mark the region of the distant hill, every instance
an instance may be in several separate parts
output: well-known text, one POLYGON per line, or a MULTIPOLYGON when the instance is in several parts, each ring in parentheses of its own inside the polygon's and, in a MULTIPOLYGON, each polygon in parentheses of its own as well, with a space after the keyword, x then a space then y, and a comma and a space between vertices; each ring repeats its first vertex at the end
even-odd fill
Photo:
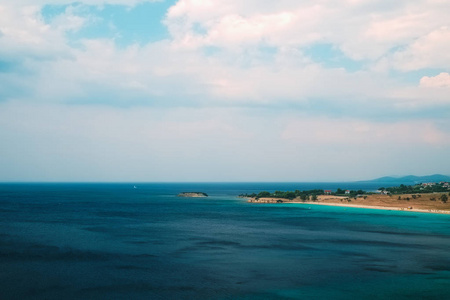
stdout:
POLYGON ((414 184, 430 182, 438 182, 443 181, 450 182, 450 176, 438 174, 433 174, 435 175, 423 176, 417 176, 411 175, 400 177, 392 177, 388 176, 375 179, 371 180, 363 181, 364 182, 370 182, 391 183, 406 184, 410 185, 414 184))

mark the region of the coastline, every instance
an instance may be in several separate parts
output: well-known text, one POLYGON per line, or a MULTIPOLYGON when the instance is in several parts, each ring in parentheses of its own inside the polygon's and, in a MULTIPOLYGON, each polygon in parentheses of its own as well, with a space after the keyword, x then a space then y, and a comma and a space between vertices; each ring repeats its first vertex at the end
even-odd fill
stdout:
POLYGON ((293 204, 316 205, 328 206, 349 207, 356 208, 375 209, 380 210, 397 211, 401 211, 420 212, 424 213, 445 214, 450 214, 450 211, 434 209, 428 209, 430 210, 425 209, 411 208, 413 209, 408 208, 404 208, 384 206, 372 206, 368 205, 350 204, 331 203, 309 202, 297 202, 293 201, 291 202, 284 202, 284 203, 289 204, 293 204))
POLYGON ((403 195, 395 197, 402 198, 402 200, 392 197, 384 195, 372 195, 365 197, 359 197, 350 199, 346 197, 337 196, 319 195, 317 201, 310 201, 312 200, 303 201, 298 198, 291 200, 280 198, 273 198, 269 197, 265 198, 245 198, 249 203, 272 204, 295 204, 318 205, 333 206, 359 208, 384 210, 391 211, 406 211, 439 214, 445 214, 450 215, 450 203, 443 203, 439 201, 431 200, 437 197, 433 194, 427 195, 421 195, 421 197, 414 199, 410 199, 411 195, 407 194, 403 194, 403 195))

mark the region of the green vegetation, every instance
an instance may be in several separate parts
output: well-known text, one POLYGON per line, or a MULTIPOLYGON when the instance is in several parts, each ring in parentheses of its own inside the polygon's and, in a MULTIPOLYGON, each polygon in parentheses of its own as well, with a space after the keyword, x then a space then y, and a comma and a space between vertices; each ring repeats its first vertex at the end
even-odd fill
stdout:
POLYGON ((338 188, 335 193, 332 193, 332 195, 341 196, 345 196, 349 197, 354 198, 360 195, 363 195, 370 194, 365 191, 361 190, 351 190, 347 193, 343 190, 339 188, 338 188))
MULTIPOLYGON (((302 191, 298 190, 292 191, 276 191, 272 193, 265 191, 263 191, 257 194, 256 193, 248 194, 244 194, 238 195, 241 197, 246 197, 259 199, 260 198, 276 198, 287 199, 292 200, 299 197, 303 201, 310 200, 317 201, 317 196, 325 194, 324 190, 320 189, 314 189, 312 190, 308 190, 302 191)), ((330 193, 333 195, 339 195, 353 197, 358 197, 356 196, 361 195, 368 194, 362 190, 355 191, 351 191, 347 195, 343 189, 339 189, 334 193, 330 193)))
POLYGON ((343 190, 340 188, 339 187, 336 191, 336 194, 339 195, 344 195, 345 194, 345 190, 343 190))
POLYGON ((313 189, 315 190, 310 190, 302 191, 298 190, 294 191, 276 191, 272 193, 265 191, 261 192, 257 194, 256 193, 248 194, 242 194, 238 196, 242 197, 246 197, 259 199, 260 198, 276 198, 287 199, 292 200, 296 198, 300 198, 303 202, 311 198, 312 200, 316 199, 317 201, 317 195, 322 195, 324 194, 324 190, 318 189, 313 189))
MULTIPOLYGON (((420 198, 422 193, 439 193, 448 192, 450 188, 448 183, 443 182, 439 183, 432 183, 420 184, 409 186, 402 184, 396 187, 387 187, 389 188, 380 187, 379 191, 390 196, 395 195, 411 194, 412 199, 420 198)), ((321 189, 315 189, 309 190, 302 191, 298 190, 292 191, 276 191, 272 193, 267 191, 263 191, 258 193, 244 194, 239 195, 240 197, 257 198, 255 199, 264 198, 276 198, 292 200, 298 198, 304 201, 310 200, 317 201, 317 196, 325 194, 325 191, 321 189)), ((328 194, 338 196, 344 196, 350 198, 364 197, 366 200, 367 195, 374 194, 361 190, 345 190, 338 188, 335 192, 327 193, 328 194)), ((441 195, 439 199, 446 204, 450 195, 450 191, 448 196, 445 194, 441 195)), ((404 197, 398 196, 398 200, 404 200, 409 201, 410 197, 404 197)), ((435 201, 437 199, 433 198, 431 200, 435 201)))
POLYGON ((401 184, 401 185, 397 187, 392 187, 386 188, 382 187, 378 189, 381 191, 385 191, 391 194, 409 194, 432 193, 439 193, 446 192, 450 189, 449 188, 448 184, 444 183, 427 183, 423 184, 412 185, 407 185, 401 184))
MULTIPOLYGON (((238 196, 242 197, 246 197, 259 199, 260 198, 276 198, 287 199, 292 200, 296 198, 300 198, 303 201, 309 200, 316 201, 318 195, 323 195, 325 194, 324 190, 320 189, 314 189, 312 190, 308 190, 302 191, 298 190, 292 191, 276 191, 272 193, 267 191, 263 191, 257 194, 256 193, 248 194, 242 194, 238 196)), ((339 188, 335 193, 331 193, 331 195, 344 196, 355 198, 358 196, 362 196, 370 193, 368 193, 362 190, 350 191, 347 193, 343 190, 339 188)))

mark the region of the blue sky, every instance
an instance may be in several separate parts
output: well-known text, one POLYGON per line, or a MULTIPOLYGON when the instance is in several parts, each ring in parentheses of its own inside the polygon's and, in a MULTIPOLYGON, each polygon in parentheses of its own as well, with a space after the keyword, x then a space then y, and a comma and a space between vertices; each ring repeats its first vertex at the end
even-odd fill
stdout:
POLYGON ((160 40, 170 38, 169 34, 166 27, 162 22, 167 11, 175 2, 173 1, 161 1, 159 2, 145 2, 129 7, 123 5, 113 4, 107 4, 99 6, 95 5, 84 5, 83 3, 67 4, 53 4, 47 5, 42 8, 41 13, 45 23, 51 24, 54 19, 62 15, 68 10, 74 9, 77 14, 85 18, 91 19, 87 24, 78 30, 69 32, 67 36, 69 40, 75 43, 82 39, 88 38, 91 39, 106 38, 114 40, 118 46, 126 47, 133 44, 143 45, 160 40))
POLYGON ((450 173, 450 21, 450 3, 435 0, 403 1, 350 0, 346 1, 236 1, 180 0, 166 1, 84 0, 75 2, 63 0, 2 1, 0 5, 0 141, 0 181, 333 181, 366 179, 390 175, 450 173))

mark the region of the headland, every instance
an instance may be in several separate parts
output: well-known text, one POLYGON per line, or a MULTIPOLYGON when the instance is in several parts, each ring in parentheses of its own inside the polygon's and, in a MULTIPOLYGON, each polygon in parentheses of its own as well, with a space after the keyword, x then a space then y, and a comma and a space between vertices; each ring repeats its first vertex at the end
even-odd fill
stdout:
POLYGON ((447 183, 438 183, 432 184, 428 183, 415 186, 404 186, 388 188, 387 189, 381 188, 376 192, 366 192, 361 190, 355 191, 351 191, 338 189, 337 191, 325 190, 318 190, 287 192, 277 191, 273 193, 265 192, 261 192, 258 194, 244 194, 239 196, 248 199, 248 202, 255 203, 293 203, 313 205, 323 205, 349 207, 390 210, 396 210, 446 214, 450 214, 450 203, 447 199, 450 197, 449 186, 447 183))

